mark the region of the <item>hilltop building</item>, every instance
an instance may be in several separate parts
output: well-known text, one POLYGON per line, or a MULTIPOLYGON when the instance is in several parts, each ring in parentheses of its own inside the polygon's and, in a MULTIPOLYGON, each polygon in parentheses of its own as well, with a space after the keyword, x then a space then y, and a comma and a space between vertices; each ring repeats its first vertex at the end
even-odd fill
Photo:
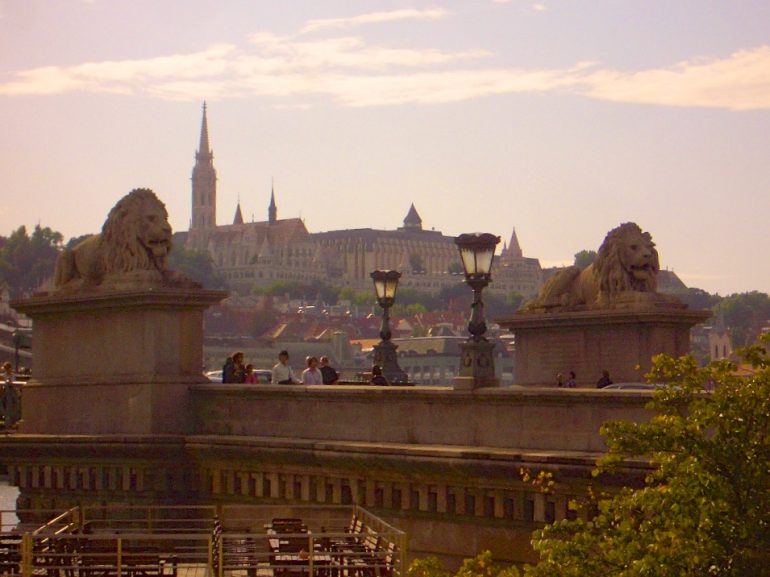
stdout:
MULTIPOLYGON (((410 206, 402 226, 395 230, 379 230, 367 228, 310 233, 300 218, 279 219, 274 187, 272 187, 266 221, 245 222, 239 201, 231 224, 216 223, 217 177, 209 136, 206 104, 204 102, 199 144, 192 173, 191 217, 190 228, 182 240, 188 249, 210 252, 215 267, 235 290, 245 293, 255 286, 267 286, 279 280, 310 281, 325 281, 336 286, 348 286, 360 290, 369 290, 371 286, 370 272, 379 269, 394 269, 402 272, 401 286, 434 293, 446 286, 458 284, 462 278, 458 253, 453 237, 434 230, 425 230, 414 203, 410 206)), ((506 244, 495 269, 494 280, 488 290, 504 293, 515 291, 527 297, 534 296, 542 281, 542 272, 538 259, 524 257, 514 230, 510 243, 506 244)))

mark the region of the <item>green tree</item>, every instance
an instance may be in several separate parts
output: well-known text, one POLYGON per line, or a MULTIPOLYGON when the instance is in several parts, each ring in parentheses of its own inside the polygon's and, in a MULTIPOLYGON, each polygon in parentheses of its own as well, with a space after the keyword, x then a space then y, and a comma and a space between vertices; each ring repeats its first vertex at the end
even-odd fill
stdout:
POLYGON ((484 551, 475 557, 464 560, 460 567, 454 575, 447 571, 439 559, 433 556, 414 560, 409 566, 408 577, 516 577, 520 575, 516 568, 503 565, 494 561, 490 551, 484 551))
MULTIPOLYGON (((649 423, 611 422, 602 427, 609 447, 596 472, 613 472, 626 461, 644 455, 651 468, 642 488, 625 488, 613 496, 604 496, 597 501, 598 513, 591 521, 561 521, 535 532, 533 545, 540 555, 540 563, 525 570, 527 577, 595 575, 690 577, 767 575, 770 564, 770 356, 761 345, 744 350, 744 358, 755 369, 751 378, 736 377, 734 364, 723 361, 699 369, 691 357, 675 358, 656 356, 650 377, 669 384, 655 393, 649 406, 655 414, 649 423), (703 384, 713 385, 713 392, 702 392, 703 384)), ((764 345, 770 344, 770 335, 763 337, 764 345)))
POLYGON ((464 269, 462 265, 459 261, 452 261, 448 266, 447 271, 450 274, 455 275, 464 274, 464 269))
POLYGON ((587 267, 594 262, 597 255, 597 252, 593 250, 582 250, 574 255, 574 265, 579 267, 583 269, 587 267))
POLYGON ((713 295, 702 289, 692 287, 670 293, 678 298, 691 309, 711 309, 720 303, 723 298, 718 295, 713 295))
POLYGON ((770 298, 767 294, 755 291, 726 296, 719 304, 719 309, 724 316, 725 323, 732 333, 734 346, 743 346, 754 341, 770 318, 770 298))
POLYGON ((62 249, 63 238, 61 234, 49 228, 36 225, 31 236, 25 226, 21 226, 8 237, 1 239, 0 248, 0 282, 7 283, 14 297, 19 297, 30 293, 53 275, 57 257, 62 249))
POLYGON ((189 250, 181 246, 175 246, 169 255, 168 264, 169 269, 181 272, 200 284, 205 288, 214 289, 228 289, 225 279, 214 268, 210 254, 206 251, 189 250))
POLYGON ((424 261, 421 255, 416 252, 412 252, 409 256, 409 264, 410 268, 413 273, 425 273, 425 268, 424 261))
POLYGON ((519 309, 524 299, 522 295, 515 291, 511 291, 506 294, 505 298, 505 302, 506 306, 511 308, 514 312, 519 309))

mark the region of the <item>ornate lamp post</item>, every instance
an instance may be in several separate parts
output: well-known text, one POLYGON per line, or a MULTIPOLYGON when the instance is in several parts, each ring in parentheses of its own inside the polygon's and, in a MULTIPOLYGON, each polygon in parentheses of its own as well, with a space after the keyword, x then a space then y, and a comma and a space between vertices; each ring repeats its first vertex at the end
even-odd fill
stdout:
POLYGON ((481 297, 481 293, 491 280, 491 272, 496 246, 501 238, 488 233, 471 233, 458 236, 455 240, 459 250, 467 284, 472 288, 474 297, 468 328, 471 336, 461 346, 461 364, 459 374, 454 383, 456 389, 473 389, 486 386, 497 386, 499 382, 495 375, 493 353, 494 343, 490 343, 484 336, 487 328, 484 316, 484 307, 481 297))
POLYGON ((383 374, 390 384, 404 384, 408 382, 408 376, 399 366, 396 352, 397 346, 391 342, 390 315, 389 310, 395 302, 395 297, 401 273, 393 270, 382 271, 377 269, 370 274, 374 284, 378 304, 384 309, 380 331, 381 342, 373 347, 374 353, 374 363, 382 368, 383 374))

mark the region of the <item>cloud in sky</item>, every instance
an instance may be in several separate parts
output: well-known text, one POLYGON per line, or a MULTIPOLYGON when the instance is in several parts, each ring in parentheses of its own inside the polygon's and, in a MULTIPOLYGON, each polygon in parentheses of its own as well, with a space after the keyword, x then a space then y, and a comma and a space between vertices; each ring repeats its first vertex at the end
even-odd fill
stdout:
POLYGON ((251 97, 291 97, 299 102, 280 102, 283 107, 304 108, 316 97, 326 97, 343 106, 361 107, 419 104, 424 105, 463 101, 491 95, 559 91, 604 100, 667 106, 704 107, 737 110, 770 109, 770 45, 738 51, 726 57, 685 61, 669 67, 638 71, 619 71, 583 63, 555 69, 502 68, 488 65, 494 55, 484 49, 451 51, 429 48, 399 48, 370 44, 360 37, 339 35, 308 40, 302 33, 408 19, 438 19, 448 14, 440 8, 421 10, 399 10, 306 22, 299 35, 281 36, 265 32, 253 35, 245 45, 217 44, 197 52, 134 60, 89 62, 73 66, 50 66, 20 71, 0 85, 0 96, 48 95, 81 92, 146 95, 173 100, 199 100, 203 95, 210 100, 251 97))
POLYGON ((317 19, 306 22, 299 33, 305 33, 327 29, 341 29, 355 27, 363 25, 391 22, 402 20, 434 20, 446 17, 449 13, 441 8, 433 7, 422 10, 412 9, 403 9, 384 12, 377 12, 344 18, 317 19))
POLYGON ((738 51, 723 59, 685 61, 668 68, 628 73, 606 70, 597 70, 586 79, 588 87, 586 94, 591 97, 614 101, 663 105, 720 108, 735 110, 770 109, 770 46, 765 46, 738 51))

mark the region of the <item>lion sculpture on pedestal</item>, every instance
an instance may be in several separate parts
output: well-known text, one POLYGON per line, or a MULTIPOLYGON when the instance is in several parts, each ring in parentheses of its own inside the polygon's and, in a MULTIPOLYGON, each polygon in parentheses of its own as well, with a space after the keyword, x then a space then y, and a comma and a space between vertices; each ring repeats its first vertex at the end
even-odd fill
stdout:
POLYGON ((525 306, 526 311, 577 310, 584 308, 611 306, 621 301, 653 303, 660 304, 666 301, 672 305, 674 299, 658 295, 656 277, 660 269, 658 253, 650 234, 642 231, 637 224, 629 222, 622 224, 608 233, 598 252, 594 263, 583 269, 573 266, 557 273, 544 284, 536 298, 525 306))
POLYGON ((178 284, 188 279, 166 270, 167 259, 172 247, 172 231, 165 206, 151 189, 137 188, 126 195, 112 208, 103 226, 101 234, 90 236, 70 249, 66 249, 58 258, 54 278, 54 289, 59 290, 76 290, 106 285, 115 287, 163 284, 178 284))

